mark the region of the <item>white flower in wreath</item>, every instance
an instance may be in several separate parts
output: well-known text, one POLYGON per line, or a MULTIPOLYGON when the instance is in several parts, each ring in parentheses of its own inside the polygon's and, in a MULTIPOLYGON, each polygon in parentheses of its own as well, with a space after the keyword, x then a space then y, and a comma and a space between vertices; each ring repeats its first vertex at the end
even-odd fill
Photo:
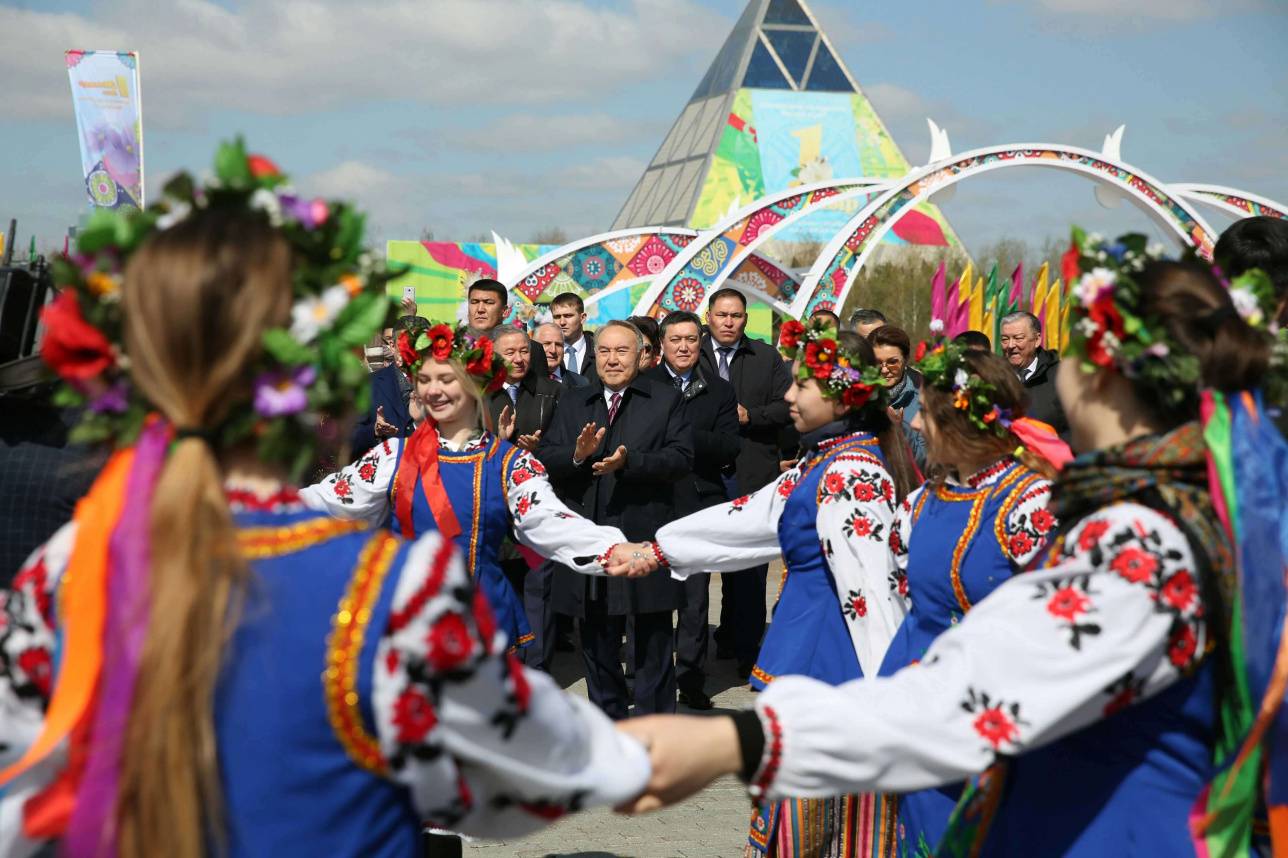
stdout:
POLYGON ((1153 259, 1158 259, 1162 258, 1165 252, 1165 248, 1163 244, 1155 241, 1147 244, 1145 251, 1148 258, 1153 259))
POLYGON ((344 286, 337 285, 329 287, 317 296, 311 296, 297 301, 292 308, 291 335, 301 343, 311 343, 321 330, 330 326, 350 300, 348 291, 344 286))
POLYGON ((192 207, 187 203, 182 201, 178 201, 170 204, 169 210, 158 218, 156 223, 157 229, 162 231, 167 230, 183 220, 191 213, 192 207))
POLYGON ((1081 334, 1087 338, 1091 338, 1099 330, 1099 326, 1095 321, 1088 317, 1084 317, 1078 323, 1078 328, 1081 334))
POLYGON ((271 225, 278 228, 283 222, 281 203, 276 193, 265 188, 260 188, 253 192, 249 200, 249 205, 251 209, 263 211, 267 214, 271 225))
POLYGON ((1241 318, 1250 325, 1257 328, 1265 320, 1256 295, 1250 289, 1241 286, 1230 289, 1229 295, 1236 311, 1241 318))
POLYGON ((930 332, 935 334, 942 333, 945 327, 944 321, 937 318, 935 318, 930 321, 929 328, 930 332))
POLYGON ((1097 267, 1082 276, 1078 282, 1076 289, 1080 303, 1085 307, 1089 307, 1099 298, 1103 291, 1112 289, 1117 281, 1117 274, 1109 268, 1097 267))
POLYGON ((954 390, 958 390, 965 389, 969 382, 969 375, 964 368, 958 368, 954 377, 954 390))

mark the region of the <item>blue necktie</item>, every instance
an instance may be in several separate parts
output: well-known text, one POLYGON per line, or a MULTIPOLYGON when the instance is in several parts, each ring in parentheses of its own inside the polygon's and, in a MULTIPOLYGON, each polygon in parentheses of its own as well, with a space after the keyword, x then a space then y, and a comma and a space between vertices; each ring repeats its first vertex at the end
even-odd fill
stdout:
POLYGON ((719 360, 718 373, 721 378, 726 381, 730 381, 730 354, 733 350, 732 347, 722 347, 719 349, 720 355, 719 360))

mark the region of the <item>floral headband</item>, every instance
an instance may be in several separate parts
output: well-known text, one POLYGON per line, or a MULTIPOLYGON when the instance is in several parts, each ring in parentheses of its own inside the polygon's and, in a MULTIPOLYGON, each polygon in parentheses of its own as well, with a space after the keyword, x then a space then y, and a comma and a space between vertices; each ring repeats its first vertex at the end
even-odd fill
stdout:
POLYGON ((290 189, 285 175, 266 157, 248 154, 241 138, 221 144, 215 155, 214 176, 202 185, 183 172, 166 183, 161 199, 143 210, 96 210, 78 234, 73 252, 54 258, 54 277, 62 291, 41 313, 46 330, 41 351, 44 360, 64 382, 55 399, 60 406, 80 409, 83 416, 70 437, 77 442, 129 445, 135 441, 152 406, 131 382, 129 357, 124 349, 120 286, 127 259, 151 236, 180 222, 195 210, 218 209, 258 213, 288 241, 293 251, 293 304, 289 326, 266 330, 250 398, 232 405, 229 416, 217 427, 186 427, 219 448, 254 439, 260 459, 285 465, 297 479, 316 457, 318 415, 366 409, 370 398, 369 375, 357 351, 381 328, 391 303, 383 286, 395 276, 363 246, 364 216, 347 202, 303 198, 290 189))
POLYGON ((779 341, 779 351, 787 360, 798 361, 797 378, 801 380, 815 379, 825 397, 836 400, 857 410, 867 407, 884 407, 884 390, 878 370, 874 367, 861 368, 858 357, 841 349, 838 342, 836 329, 823 319, 815 319, 807 326, 796 320, 788 320, 782 325, 779 341))
POLYGON ((972 370, 965 357, 968 350, 958 344, 941 342, 932 347, 925 340, 918 344, 914 357, 916 369, 923 375, 924 383, 939 390, 953 393, 953 406, 962 412, 980 431, 993 432, 1004 438, 1011 430, 1014 418, 1010 409, 996 405, 997 388, 972 370))
POLYGON ((416 375, 427 357, 442 361, 451 360, 459 361, 469 375, 476 380, 481 390, 488 393, 498 390, 503 386, 508 373, 507 364, 494 350, 494 342, 487 336, 473 337, 463 326, 455 328, 439 321, 414 337, 406 331, 399 333, 397 347, 409 377, 414 383, 416 375))

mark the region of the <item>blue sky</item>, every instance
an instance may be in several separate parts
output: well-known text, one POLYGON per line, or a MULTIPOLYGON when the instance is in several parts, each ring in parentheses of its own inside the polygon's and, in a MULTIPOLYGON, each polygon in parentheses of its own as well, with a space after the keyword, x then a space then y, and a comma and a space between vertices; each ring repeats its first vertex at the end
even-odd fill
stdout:
MULTIPOLYGON (((0 80, 5 82, 0 137, 0 218, 19 217, 21 244, 33 233, 52 246, 83 209, 78 148, 62 51, 69 47, 140 50, 148 187, 155 189, 178 167, 206 168, 216 140, 238 131, 292 173, 305 191, 356 197, 370 210, 375 238, 415 238, 428 226, 441 239, 467 239, 494 230, 518 242, 555 225, 572 237, 606 229, 743 8, 742 0, 283 0, 277 2, 0 0, 0 80)), ((1008 142, 1060 142, 1098 149, 1105 133, 1126 122, 1123 159, 1162 180, 1222 183, 1288 202, 1288 6, 1279 0, 928 0, 915 2, 816 1, 810 6, 912 163, 923 163, 929 151, 926 115, 948 129, 955 151, 1008 142)), ((1088 181, 1025 169, 962 183, 944 211, 970 250, 1006 236, 1038 244, 1076 222, 1105 231, 1149 223, 1135 209, 1107 211, 1096 205, 1088 181)), ((1229 220, 1205 209, 1218 229, 1229 220)))

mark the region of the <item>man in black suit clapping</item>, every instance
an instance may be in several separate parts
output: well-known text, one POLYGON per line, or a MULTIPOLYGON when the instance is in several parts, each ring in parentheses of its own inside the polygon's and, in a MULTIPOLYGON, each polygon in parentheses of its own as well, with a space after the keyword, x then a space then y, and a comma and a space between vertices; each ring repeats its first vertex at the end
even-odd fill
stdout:
MULTIPOLYGON (((703 339, 701 361, 704 372, 732 383, 738 400, 738 419, 743 442, 729 486, 733 497, 750 494, 776 479, 780 473, 779 432, 791 422, 784 396, 791 383, 789 370, 775 348, 744 334, 748 319, 746 299, 738 290, 726 288, 712 294, 708 310, 709 334, 703 339)), ((718 653, 732 649, 742 678, 748 676, 756 658, 765 624, 765 595, 767 566, 722 576, 722 605, 720 627, 716 635, 718 653)))
MULTIPOLYGON (((645 376, 674 387, 681 393, 683 413, 693 430, 695 462, 694 471, 675 483, 675 517, 679 517, 729 500, 721 472, 733 466, 742 446, 738 418, 738 404, 733 385, 699 367, 702 331, 699 318, 691 312, 671 312, 660 324, 660 339, 663 364, 647 372, 645 376)), ((680 702, 694 709, 711 709, 713 704, 704 689, 708 648, 709 574, 690 575, 682 584, 684 599, 676 629, 677 682, 680 702)))
MULTIPOLYGON (((613 321, 599 329, 595 341, 597 378, 586 388, 565 391, 553 422, 537 451, 561 500, 597 523, 619 526, 631 541, 651 540, 660 526, 672 518, 675 482, 693 472, 692 432, 684 416, 679 393, 673 386, 637 376, 642 334, 629 322, 613 321)), ((580 619, 580 635, 586 669, 589 698, 612 718, 626 718, 629 704, 620 655, 626 616, 634 617, 635 715, 676 711, 676 682, 671 613, 681 605, 681 585, 663 573, 635 579, 582 576, 561 568, 556 572, 553 591, 555 609, 580 619)))
POLYGON ((491 333, 495 351, 507 362, 507 378, 502 388, 487 395, 487 406, 492 425, 498 434, 525 450, 533 451, 553 418, 556 403, 563 388, 548 378, 530 371, 531 344, 526 332, 513 326, 500 326, 491 333))

